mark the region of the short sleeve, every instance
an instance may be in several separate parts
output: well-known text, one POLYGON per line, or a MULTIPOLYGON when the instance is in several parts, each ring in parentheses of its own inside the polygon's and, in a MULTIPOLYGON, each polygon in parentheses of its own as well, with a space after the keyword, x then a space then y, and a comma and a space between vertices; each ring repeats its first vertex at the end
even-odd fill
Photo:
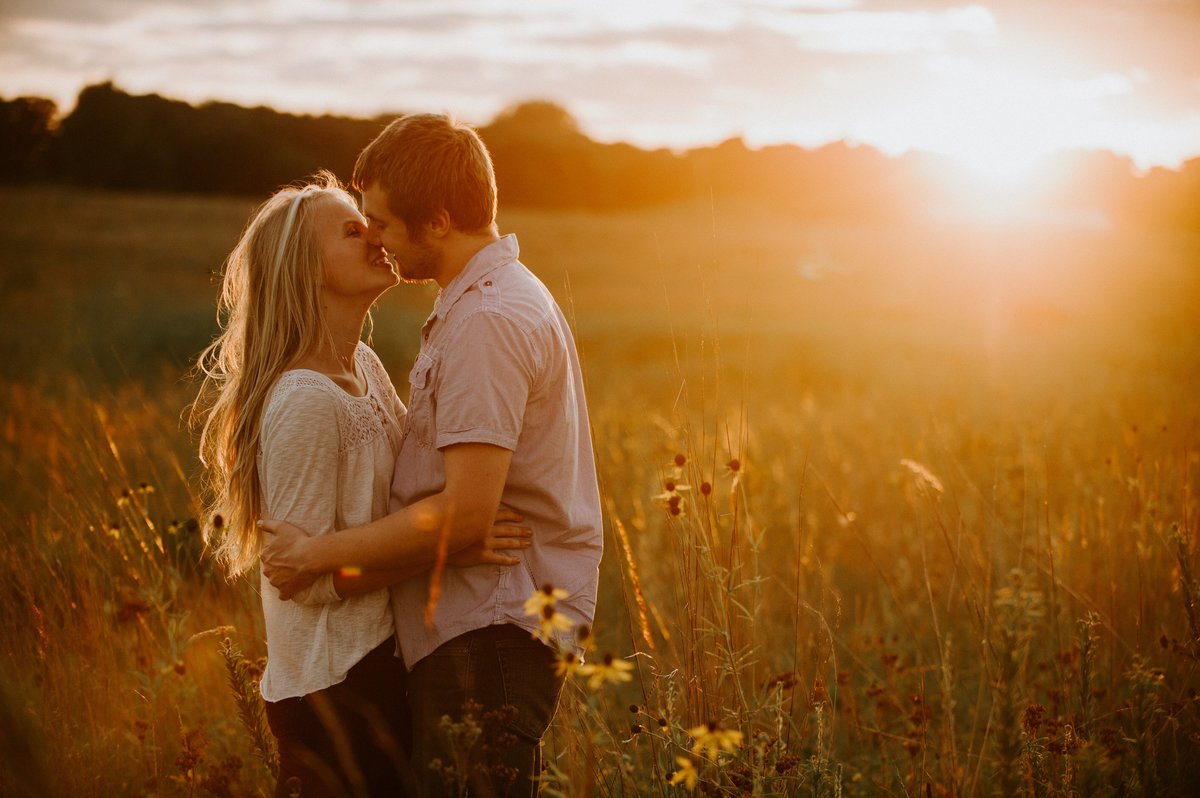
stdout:
MULTIPOLYGON (((337 505, 339 446, 340 440, 336 399, 320 386, 298 385, 276 391, 264 414, 262 428, 260 472, 264 498, 264 515, 269 518, 288 521, 311 535, 325 534, 334 530, 337 505)), ((310 588, 296 595, 295 600, 301 603, 324 603, 340 600, 332 586, 332 577, 322 577, 310 588)))
POLYGON ((458 443, 487 443, 515 451, 520 437, 528 398, 541 370, 540 358, 531 336, 513 321, 495 313, 479 311, 467 317, 442 351, 438 377, 435 386, 437 407, 435 447, 439 449, 458 443))

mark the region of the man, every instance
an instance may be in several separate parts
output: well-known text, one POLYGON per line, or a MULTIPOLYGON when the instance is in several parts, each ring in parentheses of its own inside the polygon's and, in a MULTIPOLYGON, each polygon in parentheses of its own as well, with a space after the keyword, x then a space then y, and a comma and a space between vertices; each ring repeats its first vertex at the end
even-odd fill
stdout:
MULTIPOLYGON (((533 637, 541 619, 524 614, 525 599, 548 584, 567 593, 555 608, 578 625, 592 623, 602 545, 600 506, 581 373, 571 332, 559 307, 541 282, 519 262, 515 236, 499 236, 495 222, 496 190, 490 155, 474 131, 442 115, 414 115, 399 118, 364 149, 356 163, 353 184, 361 192, 370 240, 388 249, 406 281, 436 280, 441 290, 422 332, 421 350, 411 372, 406 437, 397 461, 389 516, 366 525, 310 539, 284 524, 264 523, 275 536, 263 550, 264 573, 287 594, 322 573, 350 566, 373 569, 430 559, 441 537, 451 552, 480 540, 491 527, 500 503, 520 513, 533 534, 531 547, 514 552, 520 565, 444 569, 431 624, 424 621, 431 599, 429 574, 410 579, 392 588, 399 649, 409 669, 415 733, 414 765, 428 795, 443 795, 445 768, 457 765, 439 724, 444 714, 459 720, 464 702, 478 702, 485 713, 511 705, 517 710, 508 730, 516 741, 497 746, 502 760, 467 769, 473 795, 534 795, 540 773, 540 740, 555 711, 563 679, 554 673, 555 650, 533 637), (439 758, 442 772, 428 765, 439 758)), ((559 644, 580 651, 569 632, 559 644)))

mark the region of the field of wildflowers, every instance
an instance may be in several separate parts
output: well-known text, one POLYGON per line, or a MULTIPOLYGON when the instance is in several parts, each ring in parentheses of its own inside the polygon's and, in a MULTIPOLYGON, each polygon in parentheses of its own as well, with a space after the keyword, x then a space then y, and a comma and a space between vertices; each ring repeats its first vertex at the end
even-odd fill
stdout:
MULTIPOLYGON (((1200 601, 1198 529, 1200 314, 1199 240, 1109 230, 889 229, 769 220, 752 209, 684 207, 626 216, 511 212, 500 223, 520 235, 524 259, 559 297, 577 329, 586 374, 607 528, 599 607, 584 661, 559 657, 568 685, 544 750, 546 796, 1187 795, 1200 780, 1200 601)), ((5 190, 0 194, 4 329, 0 397, 0 652, 0 793, 15 795, 270 795, 274 754, 255 691, 265 649, 254 584, 227 581, 204 555, 198 534, 194 440, 181 418, 192 397, 186 362, 212 334, 213 274, 252 206, 251 201, 5 190)), ((376 312, 375 344, 401 390, 430 292, 401 287, 376 312)), ((468 752, 488 735, 491 721, 468 708, 446 725, 468 752)), ((530 597, 528 608, 551 631, 559 622, 554 585, 530 597)))

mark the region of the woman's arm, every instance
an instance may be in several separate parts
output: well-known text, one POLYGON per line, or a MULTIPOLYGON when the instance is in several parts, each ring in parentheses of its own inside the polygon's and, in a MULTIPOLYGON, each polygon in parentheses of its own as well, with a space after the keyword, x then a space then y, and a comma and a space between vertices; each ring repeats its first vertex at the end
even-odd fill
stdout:
MULTIPOLYGON (((263 512, 270 517, 283 517, 314 534, 328 534, 334 530, 338 501, 337 493, 340 441, 336 398, 317 386, 300 386, 270 403, 263 416, 261 474, 264 498, 263 512)), ((291 597, 298 602, 309 604, 329 603, 382 588, 410 574, 387 570, 367 571, 345 568, 325 574, 291 597)))

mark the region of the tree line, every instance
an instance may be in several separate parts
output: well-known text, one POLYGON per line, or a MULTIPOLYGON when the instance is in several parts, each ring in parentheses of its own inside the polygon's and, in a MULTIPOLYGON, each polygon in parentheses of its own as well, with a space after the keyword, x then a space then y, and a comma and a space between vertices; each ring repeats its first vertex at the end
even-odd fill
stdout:
MULTIPOLYGON (((550 102, 533 101, 511 106, 478 130, 493 156, 502 202, 513 206, 599 210, 627 209, 699 198, 746 198, 798 219, 845 218, 874 220, 905 219, 933 205, 953 203, 943 166, 935 156, 911 153, 894 159, 868 146, 837 142, 813 149, 784 145, 751 149, 739 138, 683 152, 641 149, 625 143, 600 143, 589 138, 566 110, 550 102)), ((396 115, 359 118, 286 114, 273 109, 212 102, 197 106, 156 95, 133 96, 107 82, 83 88, 71 113, 62 116, 53 101, 36 97, 0 98, 0 183, 58 183, 89 188, 262 195, 324 167, 347 180, 359 151, 396 115)), ((1040 200, 1047 208, 1096 210, 1117 223, 1159 228, 1200 230, 1200 157, 1175 170, 1158 168, 1139 175, 1130 159, 1101 151, 1066 154, 1055 161, 1054 178, 1040 200)))

